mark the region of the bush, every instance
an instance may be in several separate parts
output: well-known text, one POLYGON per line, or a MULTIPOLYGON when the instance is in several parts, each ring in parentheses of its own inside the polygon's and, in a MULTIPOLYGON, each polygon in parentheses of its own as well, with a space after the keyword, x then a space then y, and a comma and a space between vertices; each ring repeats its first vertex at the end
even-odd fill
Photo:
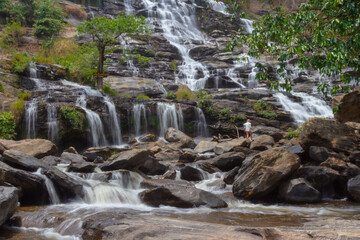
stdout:
POLYGON ((299 138, 300 134, 302 130, 302 127, 301 126, 299 127, 295 130, 293 128, 289 128, 288 131, 286 138, 289 139, 295 138, 299 138))
POLYGON ((256 101, 258 102, 254 103, 253 108, 256 112, 264 110, 270 110, 269 107, 270 107, 267 102, 263 101, 256 101))
POLYGON ((28 57, 27 53, 23 52, 25 53, 15 53, 12 59, 8 62, 9 64, 9 68, 10 72, 17 74, 21 74, 28 68, 32 58, 28 57))
POLYGON ((176 99, 179 100, 187 100, 195 98, 195 96, 190 92, 186 90, 182 90, 184 91, 177 91, 176 94, 176 99))
POLYGON ((143 66, 146 66, 150 64, 151 60, 147 57, 140 55, 141 54, 137 54, 135 55, 138 62, 140 64, 143 66))
POLYGON ((5 90, 3 85, 0 81, 0 92, 3 92, 3 94, 5 90))
POLYGON ((242 123, 247 120, 247 117, 243 115, 237 115, 233 117, 231 117, 230 122, 234 124, 238 123, 242 123))
POLYGON ((199 99, 210 99, 212 98, 210 94, 206 91, 202 90, 196 92, 196 97, 199 99))
POLYGON ((137 99, 146 100, 150 100, 150 97, 149 97, 145 95, 139 95, 135 98, 137 99))
POLYGON ((175 60, 174 60, 170 62, 169 67, 175 72, 177 72, 177 64, 175 60))
POLYGON ((82 131, 84 127, 84 122, 85 118, 84 114, 80 112, 75 109, 70 107, 63 106, 60 108, 60 112, 62 120, 63 120, 66 127, 76 130, 78 130, 82 131))
POLYGON ((274 120, 277 118, 277 114, 273 112, 267 111, 261 111, 257 112, 257 115, 261 117, 269 119, 274 120))
POLYGON ((225 121, 229 119, 230 117, 231 112, 232 114, 232 110, 229 108, 223 108, 225 109, 221 109, 218 115, 218 120, 223 121, 225 121))
POLYGON ((87 14, 85 10, 79 7, 69 5, 65 5, 64 8, 66 14, 73 16, 78 19, 81 20, 86 20, 87 18, 87 14))
POLYGON ((18 92, 18 98, 21 100, 30 100, 31 96, 31 93, 25 92, 18 92))
POLYGON ((277 114, 271 110, 273 110, 273 109, 267 102, 263 101, 258 101, 253 105, 253 109, 257 112, 257 115, 264 118, 271 119, 273 120, 277 118, 277 114))
POLYGON ((4 44, 7 45, 14 46, 18 46, 22 43, 22 39, 25 33, 24 29, 23 28, 19 22, 13 22, 6 24, 6 26, 2 32, 1 39, 0 41, 4 44))
POLYGON ((12 104, 11 106, 11 110, 12 114, 17 118, 15 119, 20 119, 20 118, 24 112, 25 107, 25 103, 23 99, 19 99, 19 100, 12 104))
POLYGON ((108 85, 105 84, 103 87, 103 92, 106 94, 108 94, 114 97, 118 97, 119 95, 117 92, 108 85))
POLYGON ((170 91, 166 93, 164 97, 167 99, 176 99, 176 97, 175 93, 174 93, 170 91))
POLYGON ((16 125, 14 121, 14 117, 11 113, 7 112, 1 112, 0 115, 0 138, 3 139, 7 139, 12 140, 10 139, 15 139, 16 135, 16 130, 15 132, 16 125))

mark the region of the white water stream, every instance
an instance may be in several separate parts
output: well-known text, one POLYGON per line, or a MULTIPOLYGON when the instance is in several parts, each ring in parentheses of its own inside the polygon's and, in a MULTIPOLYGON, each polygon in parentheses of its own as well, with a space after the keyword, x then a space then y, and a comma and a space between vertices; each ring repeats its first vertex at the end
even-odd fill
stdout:
POLYGON ((116 145, 120 145, 122 142, 122 137, 121 133, 120 122, 117 114, 115 106, 110 97, 106 97, 105 96, 104 101, 108 108, 110 117, 110 131, 112 142, 112 144, 116 145))

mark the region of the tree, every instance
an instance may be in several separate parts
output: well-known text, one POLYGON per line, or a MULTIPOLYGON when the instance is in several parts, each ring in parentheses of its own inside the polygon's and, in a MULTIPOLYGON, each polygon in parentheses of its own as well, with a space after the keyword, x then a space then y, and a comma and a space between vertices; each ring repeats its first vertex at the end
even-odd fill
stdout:
MULTIPOLYGON (((118 38, 121 37, 137 35, 146 33, 149 30, 145 21, 145 17, 136 17, 132 15, 126 15, 122 14, 113 19, 108 19, 104 17, 97 17, 83 23, 78 26, 78 32, 90 34, 93 42, 95 42, 99 55, 97 73, 103 73, 103 68, 106 47, 111 46, 118 44, 118 38)), ((103 86, 102 78, 97 78, 96 87, 101 90, 103 86)))
MULTIPOLYGON (((322 81, 319 82, 318 89, 324 93, 330 92, 334 94, 340 91, 348 92, 351 88, 351 80, 359 82, 360 74, 360 0, 310 0, 306 3, 299 5, 299 10, 294 12, 290 12, 283 8, 279 7, 275 8, 273 13, 268 13, 262 17, 262 21, 254 24, 255 30, 249 35, 244 35, 236 39, 229 45, 230 49, 236 46, 239 42, 247 44, 250 48, 249 55, 258 57, 262 54, 270 54, 277 58, 279 65, 278 74, 285 79, 285 83, 281 84, 278 81, 270 83, 270 87, 277 90, 280 86, 287 90, 291 90, 292 82, 288 76, 291 71, 288 67, 291 64, 301 69, 306 69, 311 68, 317 70, 323 75, 336 78, 342 81, 342 84, 338 84, 331 87, 328 82, 322 81)), ((236 0, 232 0, 228 3, 232 4, 236 0)))

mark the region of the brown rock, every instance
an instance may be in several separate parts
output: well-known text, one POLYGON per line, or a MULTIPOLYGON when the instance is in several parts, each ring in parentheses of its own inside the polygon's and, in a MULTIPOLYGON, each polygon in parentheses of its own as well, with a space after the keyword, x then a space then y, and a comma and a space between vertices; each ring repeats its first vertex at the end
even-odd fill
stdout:
POLYGON ((64 150, 63 152, 73 153, 74 154, 78 154, 77 150, 73 147, 71 145, 70 147, 64 150))
POLYGON ((250 149, 255 150, 263 151, 268 149, 272 148, 275 143, 274 139, 271 136, 267 135, 261 135, 257 137, 256 137, 252 143, 251 142, 250 149))
POLYGON ((143 150, 139 149, 132 149, 134 150, 130 150, 119 153, 110 157, 104 164, 101 168, 104 171, 110 171, 114 170, 123 169, 131 170, 139 167, 143 165, 146 161, 150 159, 150 150, 146 149, 143 150))
POLYGON ((198 153, 203 153, 210 152, 214 150, 218 143, 216 142, 204 141, 200 141, 197 145, 194 150, 198 153))
POLYGON ((333 108, 339 106, 339 110, 335 115, 336 120, 340 122, 349 122, 347 121, 356 122, 360 122, 360 87, 357 87, 351 92, 347 94, 339 96, 334 97, 332 102, 332 106, 333 108))
POLYGON ((164 138, 169 142, 180 142, 184 143, 182 145, 183 148, 189 147, 187 148, 194 148, 195 146, 195 144, 192 138, 188 136, 184 133, 174 128, 168 128, 165 134, 164 138))
POLYGON ((309 182, 302 178, 296 178, 298 179, 293 179, 281 185, 278 192, 278 198, 284 201, 294 203, 308 203, 319 202, 321 199, 321 193, 312 186, 309 182))
POLYGON ((43 157, 56 154, 58 150, 56 146, 51 141, 43 139, 26 139, 18 141, 0 139, 0 153, 3 153, 3 151, 8 150, 16 150, 31 156, 38 158, 43 158, 43 157))
POLYGON ((13 187, 10 187, 0 186, 0 226, 1 226, 14 214, 18 207, 18 192, 17 188, 13 187))

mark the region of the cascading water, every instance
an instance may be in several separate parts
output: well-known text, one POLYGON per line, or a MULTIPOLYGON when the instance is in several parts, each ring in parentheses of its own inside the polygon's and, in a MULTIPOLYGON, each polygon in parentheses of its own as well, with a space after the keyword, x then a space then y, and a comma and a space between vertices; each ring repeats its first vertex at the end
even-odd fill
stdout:
POLYGON ((38 90, 44 90, 46 89, 43 85, 41 81, 38 77, 37 71, 38 72, 36 65, 34 62, 31 62, 29 65, 29 75, 31 80, 35 83, 37 91, 38 90))
MULTIPOLYGON (((234 62, 234 66, 226 71, 226 76, 227 76, 234 82, 240 86, 240 87, 245 88, 245 85, 241 83, 240 76, 240 72, 244 67, 251 68, 253 73, 254 71, 256 76, 255 68, 256 60, 248 55, 246 54, 240 54, 234 62)), ((250 79, 250 74, 249 77, 250 79)))
POLYGON ((40 167, 36 173, 35 171, 35 175, 40 176, 43 180, 44 178, 46 188, 48 192, 50 199, 51 204, 60 204, 61 202, 59 197, 54 186, 53 182, 45 175, 41 173, 42 169, 40 167))
POLYGON ((27 104, 25 115, 26 129, 26 138, 35 138, 36 132, 36 122, 37 118, 38 102, 36 98, 33 98, 32 101, 27 104))
POLYGON ((47 116, 48 134, 48 139, 52 141, 52 142, 56 142, 56 141, 58 138, 58 133, 59 129, 57 117, 57 113, 56 106, 52 104, 48 103, 47 106, 47 116))
POLYGON ((239 19, 242 21, 243 25, 244 23, 246 33, 252 34, 250 33, 252 33, 254 29, 253 25, 253 21, 248 19, 242 18, 239 19))
POLYGON ((140 136, 142 131, 141 130, 143 129, 144 133, 147 133, 147 127, 148 129, 147 122, 147 113, 146 106, 143 104, 134 104, 133 109, 133 116, 134 122, 135 134, 136 136, 140 136), (142 127, 143 125, 143 128, 142 127))
POLYGON ((180 115, 176 109, 176 108, 175 104, 164 103, 158 102, 157 105, 157 115, 159 119, 160 127, 160 137, 164 137, 165 135, 166 130, 170 127, 174 127, 176 129, 183 130, 183 129, 179 127, 184 125, 183 124, 182 111, 180 115))
POLYGON ((104 101, 108 108, 110 117, 110 126, 111 132, 112 144, 116 145, 120 145, 122 141, 121 130, 119 122, 120 124, 120 122, 117 115, 116 108, 114 104, 109 97, 105 97, 104 100, 104 101))
POLYGON ((61 80, 61 83, 66 86, 69 86, 80 89, 88 96, 96 96, 101 97, 103 96, 100 91, 94 89, 89 86, 86 86, 78 84, 74 82, 72 82, 65 80, 61 80))
POLYGON ((195 108, 195 110, 197 121, 195 131, 196 129, 196 136, 208 137, 209 135, 209 133, 207 125, 205 116, 201 108, 195 108))
POLYGON ((188 85, 191 90, 203 89, 210 74, 207 68, 200 62, 196 61, 190 57, 189 51, 193 46, 192 42, 195 41, 205 43, 206 41, 201 31, 198 29, 194 5, 186 3, 182 1, 170 0, 142 0, 147 10, 150 21, 152 23, 156 26, 158 21, 162 29, 164 37, 169 41, 169 43, 177 48, 182 57, 183 64, 178 67, 179 72, 176 77, 176 82, 179 83, 188 85))
POLYGON ((107 145, 107 141, 105 137, 103 125, 99 115, 93 111, 89 109, 86 108, 86 104, 87 104, 85 95, 81 95, 77 100, 76 105, 80 107, 85 111, 86 115, 90 128, 92 144, 92 146, 96 147, 100 146, 107 145))
POLYGON ((301 103, 293 102, 289 97, 282 93, 275 93, 274 95, 281 104, 285 110, 290 112, 297 123, 300 124, 310 118, 315 117, 333 118, 332 109, 327 105, 325 101, 305 93, 296 92, 291 94, 302 99, 301 103))

